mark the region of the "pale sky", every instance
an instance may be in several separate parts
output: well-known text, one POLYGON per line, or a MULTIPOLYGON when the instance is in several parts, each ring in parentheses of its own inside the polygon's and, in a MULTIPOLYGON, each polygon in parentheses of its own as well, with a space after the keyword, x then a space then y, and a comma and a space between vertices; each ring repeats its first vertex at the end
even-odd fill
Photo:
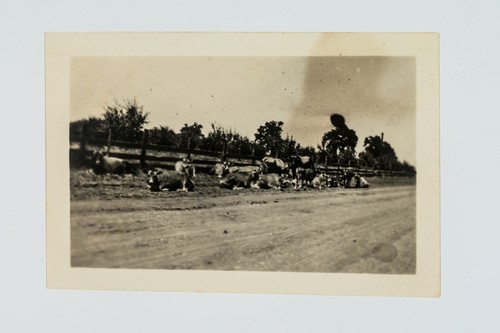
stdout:
POLYGON ((362 152, 364 137, 384 133, 384 139, 392 145, 399 159, 416 165, 416 96, 415 59, 411 57, 364 57, 330 56, 326 57, 77 57, 72 59, 70 121, 103 114, 105 105, 113 105, 115 100, 135 99, 150 114, 147 128, 162 125, 172 128, 177 132, 184 124, 201 123, 206 135, 214 122, 254 139, 254 134, 259 126, 270 120, 280 120, 284 122, 284 135, 289 132, 302 146, 319 144, 323 134, 333 128, 329 119, 331 113, 341 113, 346 119, 346 124, 356 131, 359 139, 356 151, 362 152))

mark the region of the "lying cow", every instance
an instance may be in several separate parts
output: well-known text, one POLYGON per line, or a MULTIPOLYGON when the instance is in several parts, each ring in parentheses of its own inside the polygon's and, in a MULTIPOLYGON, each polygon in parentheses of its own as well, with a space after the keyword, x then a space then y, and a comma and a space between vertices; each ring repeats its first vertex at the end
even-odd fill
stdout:
POLYGON ((369 188, 369 183, 362 177, 358 174, 357 173, 354 177, 355 183, 355 188, 369 188))
POLYGON ((327 179, 327 187, 331 187, 329 188, 335 187, 335 188, 339 186, 338 179, 338 177, 334 175, 335 176, 328 176, 327 179))
POLYGON ((235 173, 231 173, 227 175, 223 178, 219 180, 219 184, 221 188, 236 190, 239 189, 245 189, 250 187, 252 182, 257 179, 258 175, 254 172, 247 174, 237 172, 235 173))
POLYGON ((355 174, 352 168, 348 168, 343 170, 343 183, 342 185, 346 188, 350 188, 351 186, 351 182, 355 175, 355 174))
POLYGON ((110 157, 107 155, 103 155, 100 151, 96 151, 92 156, 91 165, 91 170, 96 174, 104 174, 109 173, 121 175, 128 173, 132 173, 132 169, 129 162, 119 158, 114 157, 110 157))
POLYGON ((327 184, 328 177, 325 173, 321 173, 313 179, 311 183, 312 187, 317 188, 321 190, 328 185, 327 184))
POLYGON ((184 158, 183 160, 176 162, 175 166, 175 170, 180 173, 183 173, 190 177, 194 179, 196 176, 195 168, 194 166, 190 164, 191 160, 184 158))
POLYGON ((251 187, 255 188, 266 189, 270 189, 281 190, 282 186, 283 178, 279 175, 275 173, 271 173, 273 174, 260 174, 258 180, 252 183, 251 187))
POLYGON ((212 169, 210 171, 211 174, 215 174, 218 178, 223 178, 221 177, 229 173, 229 163, 225 161, 226 162, 220 163, 216 163, 212 169))
POLYGON ((194 190, 194 182, 189 176, 184 173, 180 173, 175 171, 159 170, 150 170, 148 173, 148 178, 147 183, 151 191, 185 191, 185 192, 194 190))

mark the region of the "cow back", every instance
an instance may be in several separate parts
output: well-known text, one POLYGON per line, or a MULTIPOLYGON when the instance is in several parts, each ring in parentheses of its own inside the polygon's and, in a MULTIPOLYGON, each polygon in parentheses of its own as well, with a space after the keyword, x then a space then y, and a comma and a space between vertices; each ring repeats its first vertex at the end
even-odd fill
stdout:
POLYGON ((284 161, 278 158, 266 157, 264 157, 261 162, 260 164, 262 173, 268 174, 269 173, 276 173, 280 174, 285 173, 288 166, 284 161))

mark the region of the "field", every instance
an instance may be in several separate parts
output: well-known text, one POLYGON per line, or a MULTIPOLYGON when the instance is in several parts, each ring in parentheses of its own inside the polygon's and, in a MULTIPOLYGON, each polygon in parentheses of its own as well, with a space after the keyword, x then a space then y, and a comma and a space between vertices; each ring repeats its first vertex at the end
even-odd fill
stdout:
POLYGON ((371 185, 370 189, 352 189, 336 188, 321 190, 296 191, 292 189, 282 191, 253 189, 236 191, 219 189, 215 177, 202 174, 198 175, 195 192, 149 192, 144 177, 92 176, 82 171, 71 171, 71 264, 76 267, 87 267, 267 271, 381 273, 410 274, 416 271, 416 190, 414 178, 393 177, 368 179, 371 185))

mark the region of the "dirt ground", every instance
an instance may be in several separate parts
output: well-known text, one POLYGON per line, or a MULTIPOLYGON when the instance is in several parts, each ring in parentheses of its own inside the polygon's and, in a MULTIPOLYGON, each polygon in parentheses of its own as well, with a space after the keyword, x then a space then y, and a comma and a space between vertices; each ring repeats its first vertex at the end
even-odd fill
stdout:
POLYGON ((198 175, 196 191, 187 193, 171 192, 149 192, 143 177, 89 176, 81 172, 71 172, 71 266, 86 267, 221 270, 320 272, 383 273, 403 274, 416 273, 416 217, 415 180, 406 178, 367 179, 371 184, 370 189, 352 189, 336 188, 321 190, 296 191, 292 189, 282 191, 253 189, 236 191, 219 189, 214 176, 198 175))

